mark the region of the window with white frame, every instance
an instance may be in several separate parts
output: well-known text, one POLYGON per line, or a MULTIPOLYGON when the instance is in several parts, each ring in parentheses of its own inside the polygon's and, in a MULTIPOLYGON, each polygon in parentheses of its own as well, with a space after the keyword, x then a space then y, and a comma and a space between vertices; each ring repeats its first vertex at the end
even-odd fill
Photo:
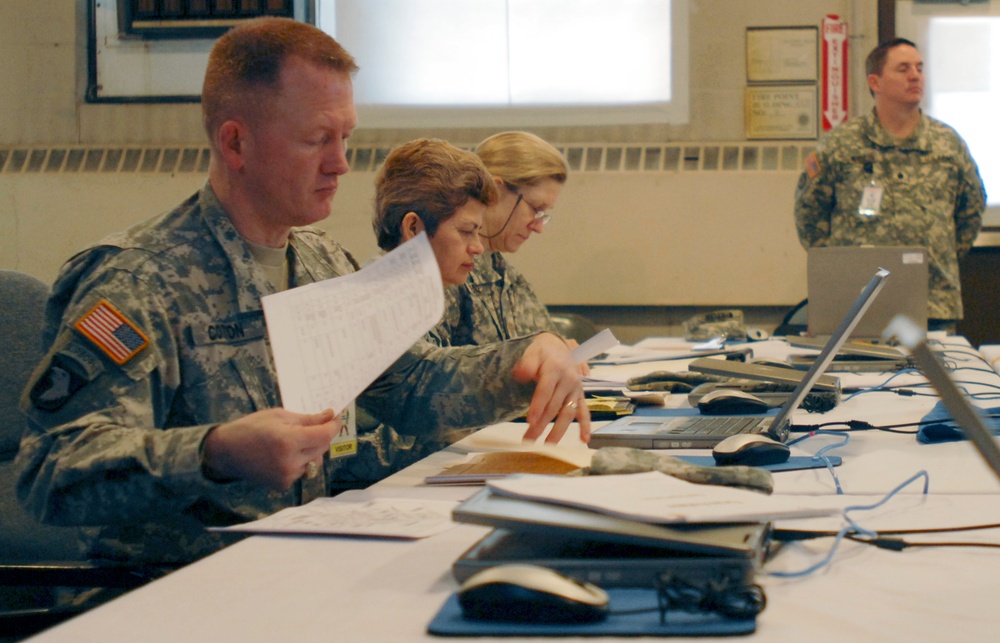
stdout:
POLYGON ((355 98, 364 127, 567 125, 687 122, 687 0, 401 0, 318 0, 316 24, 336 38, 358 60, 361 70, 355 79, 355 98))
POLYGON ((917 44, 924 59, 925 79, 924 108, 928 114, 954 127, 966 142, 980 170, 988 194, 988 209, 983 223, 992 227, 1000 226, 1000 133, 996 126, 997 106, 1000 102, 1000 47, 994 43, 1000 43, 1000 0, 966 5, 950 5, 901 2, 897 4, 897 34, 917 44))

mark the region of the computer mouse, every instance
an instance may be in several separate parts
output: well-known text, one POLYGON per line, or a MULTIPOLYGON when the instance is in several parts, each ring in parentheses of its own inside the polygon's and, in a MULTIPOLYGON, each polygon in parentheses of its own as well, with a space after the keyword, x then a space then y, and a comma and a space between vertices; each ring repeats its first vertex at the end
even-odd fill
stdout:
POLYGON ((769 408, 768 404, 760 398, 748 392, 736 389, 717 388, 702 396, 696 404, 703 415, 730 415, 759 414, 766 413, 769 408))
POLYGON ((609 597, 604 590, 590 583, 580 582, 553 569, 532 564, 504 564, 488 568, 469 577, 459 588, 457 597, 464 616, 469 619, 506 622, 555 623, 581 623, 602 621, 608 616, 609 597))
POLYGON ((788 446, 765 435, 750 433, 732 435, 718 443, 713 449, 712 454, 717 465, 738 465, 757 466, 782 463, 787 461, 790 455, 790 450, 788 446))
POLYGON ((768 332, 762 329, 756 328, 748 328, 746 332, 746 336, 748 341, 761 341, 769 339, 770 336, 768 332))

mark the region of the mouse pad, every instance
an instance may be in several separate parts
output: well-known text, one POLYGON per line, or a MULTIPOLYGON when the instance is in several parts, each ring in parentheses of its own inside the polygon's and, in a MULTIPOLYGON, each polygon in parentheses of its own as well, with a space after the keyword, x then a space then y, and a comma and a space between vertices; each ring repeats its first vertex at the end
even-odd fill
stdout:
POLYGON ((649 609, 651 611, 635 614, 609 615, 605 621, 585 624, 554 624, 504 623, 464 619, 456 595, 452 594, 428 626, 428 633, 440 636, 713 636, 742 635, 754 633, 757 619, 734 619, 710 612, 690 612, 679 610, 668 612, 665 622, 661 624, 657 603, 657 593, 654 589, 634 588, 609 588, 608 592, 612 611, 649 609))
MULTIPOLYGON (((927 444, 965 440, 964 432, 956 425, 954 420, 942 402, 939 401, 928 414, 921 419, 926 423, 919 427, 916 435, 918 443, 927 444)), ((994 435, 1000 435, 1000 418, 995 417, 1000 413, 1000 407, 982 408, 983 415, 990 416, 986 418, 987 423, 994 435)))
MULTIPOLYGON (((816 459, 811 456, 790 456, 786 462, 763 465, 755 465, 755 468, 761 468, 772 472, 802 470, 806 469, 825 468, 827 464, 821 459, 816 459)), ((717 466, 712 456, 677 455, 676 458, 697 466, 712 467, 717 466)), ((842 458, 838 456, 826 456, 832 466, 839 466, 842 462, 842 458)))

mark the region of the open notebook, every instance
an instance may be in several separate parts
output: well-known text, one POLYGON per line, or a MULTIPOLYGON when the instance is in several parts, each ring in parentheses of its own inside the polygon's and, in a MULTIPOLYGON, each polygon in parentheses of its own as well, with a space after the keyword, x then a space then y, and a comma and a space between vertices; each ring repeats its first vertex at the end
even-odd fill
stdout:
POLYGON ((776 415, 702 416, 677 416, 671 417, 629 416, 613 422, 592 432, 589 444, 592 448, 618 446, 647 449, 696 448, 711 448, 727 437, 739 433, 764 433, 782 443, 787 440, 792 412, 798 407, 833 359, 883 287, 889 272, 879 268, 858 297, 815 361, 776 415))

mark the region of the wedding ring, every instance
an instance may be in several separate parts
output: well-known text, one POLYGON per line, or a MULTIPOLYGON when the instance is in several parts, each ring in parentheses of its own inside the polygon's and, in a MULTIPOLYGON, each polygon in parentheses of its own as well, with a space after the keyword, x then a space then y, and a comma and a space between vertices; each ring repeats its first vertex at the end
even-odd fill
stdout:
POLYGON ((319 474, 319 468, 315 461, 309 461, 306 465, 304 476, 305 479, 312 479, 316 478, 319 474))
POLYGON ((574 400, 567 403, 565 407, 575 410, 578 408, 578 402, 574 400))

